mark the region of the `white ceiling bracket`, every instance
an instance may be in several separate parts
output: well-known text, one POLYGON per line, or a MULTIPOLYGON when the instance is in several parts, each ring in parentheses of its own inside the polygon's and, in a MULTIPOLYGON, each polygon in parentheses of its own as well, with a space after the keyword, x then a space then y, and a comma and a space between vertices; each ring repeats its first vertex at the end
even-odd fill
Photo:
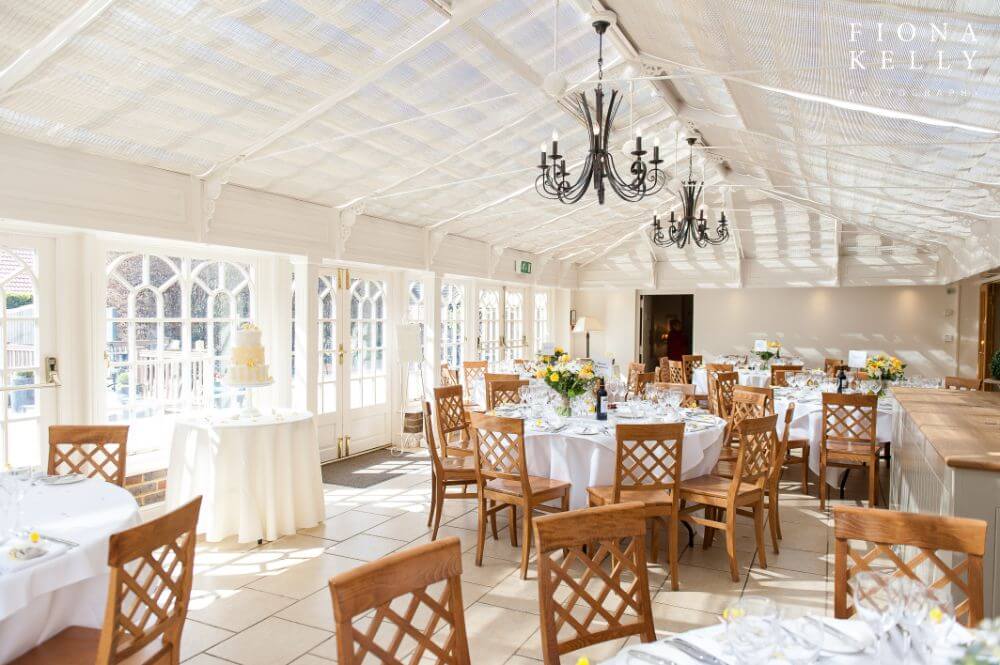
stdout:
POLYGON ((506 246, 498 245, 489 245, 489 265, 488 274, 491 279, 494 276, 505 251, 507 250, 506 246))
POLYGON ((346 208, 340 210, 339 214, 337 234, 337 244, 336 251, 337 257, 342 259, 345 255, 347 242, 360 215, 364 214, 365 210, 364 202, 360 201, 346 208))
POLYGON ((424 229, 425 250, 424 254, 425 258, 425 269, 430 270, 435 260, 443 241, 447 235, 446 231, 424 229))

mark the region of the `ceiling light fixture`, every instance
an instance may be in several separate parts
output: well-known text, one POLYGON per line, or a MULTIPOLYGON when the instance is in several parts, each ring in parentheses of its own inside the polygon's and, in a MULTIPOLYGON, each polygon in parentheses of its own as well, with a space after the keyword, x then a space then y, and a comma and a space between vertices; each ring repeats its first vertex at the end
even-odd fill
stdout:
POLYGON ((658 166, 664 161, 659 158, 659 139, 654 140, 652 156, 647 165, 642 158, 648 152, 643 149, 641 130, 635 131, 633 157, 627 178, 618 174, 610 147, 615 144, 610 140, 615 116, 620 106, 622 97, 617 90, 612 89, 608 102, 605 107, 603 85, 603 36, 610 24, 607 20, 595 20, 593 26, 599 37, 598 80, 594 93, 593 115, 585 93, 577 93, 574 100, 589 137, 589 151, 579 176, 574 182, 570 182, 564 156, 558 153, 558 133, 553 130, 551 150, 547 153, 545 143, 541 147, 540 175, 536 178, 535 187, 539 194, 546 198, 569 204, 577 203, 593 184, 600 205, 605 203, 605 181, 622 200, 636 202, 659 191, 665 182, 665 176, 658 166))
POLYGON ((693 177, 693 146, 697 139, 690 136, 687 140, 689 147, 689 178, 682 182, 678 195, 682 202, 683 212, 681 220, 676 220, 674 211, 671 211, 669 228, 664 232, 658 217, 654 213, 652 240, 656 245, 663 247, 676 246, 683 249, 690 241, 701 248, 711 245, 717 245, 729 240, 730 234, 725 212, 722 213, 714 237, 708 234, 708 222, 704 217, 704 209, 700 210, 698 219, 693 216, 701 198, 705 181, 696 181, 693 177))

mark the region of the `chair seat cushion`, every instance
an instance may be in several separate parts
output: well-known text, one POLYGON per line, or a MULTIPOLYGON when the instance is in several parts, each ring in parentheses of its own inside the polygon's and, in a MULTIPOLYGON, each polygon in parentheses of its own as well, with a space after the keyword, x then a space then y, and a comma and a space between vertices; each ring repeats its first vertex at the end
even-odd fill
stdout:
MULTIPOLYGON (((530 490, 533 495, 554 493, 558 493, 565 488, 570 488, 570 482, 541 477, 529 476, 528 479, 530 490)), ((486 482, 485 489, 500 493, 521 496, 523 495, 521 485, 519 481, 503 479, 493 479, 486 482)))
MULTIPOLYGON (((710 474, 687 480, 682 480, 681 493, 683 498, 689 495, 702 495, 718 497, 724 497, 728 495, 732 479, 717 475, 710 474)), ((737 493, 744 494, 760 491, 755 485, 741 482, 737 493)))
MULTIPOLYGON (((662 489, 623 489, 620 493, 620 502, 639 502, 649 505, 671 505, 673 501, 670 493, 662 489)), ((587 492, 593 504, 602 505, 613 503, 614 486, 587 487, 587 492)))
POLYGON ((57 663, 61 665, 94 665, 101 633, 99 629, 76 626, 72 626, 65 629, 45 642, 12 661, 12 665, 52 665, 57 663))

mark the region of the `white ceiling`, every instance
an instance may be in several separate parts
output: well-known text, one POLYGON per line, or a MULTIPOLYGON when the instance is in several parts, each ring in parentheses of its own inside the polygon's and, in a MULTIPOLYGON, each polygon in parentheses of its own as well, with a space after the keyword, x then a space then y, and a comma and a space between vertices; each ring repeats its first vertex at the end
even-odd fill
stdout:
MULTIPOLYGON (((573 207, 541 199, 534 190, 539 144, 556 128, 569 163, 582 157, 585 135, 563 101, 544 92, 543 81, 553 70, 553 0, 36 0, 0 0, 0 132, 339 207, 361 205, 367 214, 638 277, 666 269, 673 278, 742 283, 747 270, 771 270, 807 282, 849 260, 892 273, 901 266, 919 266, 921 275, 933 276, 942 258, 980 240, 975 231, 1000 220, 1000 6, 993 0, 911 0, 894 4, 853 0, 605 0, 619 18, 605 51, 607 78, 645 77, 613 84, 627 93, 617 124, 622 143, 629 135, 629 120, 662 140, 671 176, 675 157, 686 164, 686 150, 673 154, 678 136, 697 133, 708 147, 696 156, 697 169, 706 164, 706 205, 713 216, 725 208, 737 233, 722 247, 682 251, 652 247, 643 233, 654 211, 665 213, 677 202, 667 191, 637 204, 622 204, 613 194, 602 208, 591 193, 573 207), (870 53, 886 48, 925 67, 880 69, 870 53), (904 45, 893 32, 899 23, 913 23, 917 36, 904 45), (949 41, 930 42, 930 23, 950 25, 949 41), (868 69, 850 69, 850 49, 866 50, 868 69), (971 70, 961 62, 962 50, 976 51, 971 70), (890 34, 879 44, 875 26, 881 21, 890 34), (935 69, 939 49, 952 70, 935 69), (958 42, 971 24, 976 42, 958 42), (959 95, 923 93, 951 88, 959 95), (861 30, 851 43, 851 22, 861 30)), ((560 0, 557 71, 584 90, 595 75, 596 43, 587 0, 560 0)))

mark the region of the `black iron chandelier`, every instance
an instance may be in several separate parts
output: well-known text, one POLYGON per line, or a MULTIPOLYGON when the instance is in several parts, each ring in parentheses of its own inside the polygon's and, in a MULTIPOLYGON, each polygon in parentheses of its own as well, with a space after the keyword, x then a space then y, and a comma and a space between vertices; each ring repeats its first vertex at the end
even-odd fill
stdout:
POLYGON ((641 131, 636 131, 632 162, 627 177, 622 177, 616 169, 610 139, 614 119, 623 98, 617 90, 612 90, 606 108, 604 103, 603 78, 603 35, 611 23, 598 19, 592 24, 599 37, 598 80, 594 93, 594 112, 593 116, 585 93, 577 93, 574 100, 589 134, 589 150, 580 175, 574 182, 570 182, 564 156, 558 153, 558 134, 553 132, 550 152, 546 152, 545 143, 541 147, 541 172, 536 180, 536 189, 543 197, 569 204, 578 203, 592 184, 596 191, 599 205, 605 203, 605 181, 620 198, 630 202, 636 202, 661 190, 666 178, 658 166, 664 161, 659 158, 659 141, 655 139, 651 160, 646 164, 642 159, 648 152, 643 149, 641 131))
POLYGON ((693 215, 701 197, 704 181, 696 181, 693 177, 693 149, 696 139, 691 137, 686 139, 689 146, 689 178, 682 182, 679 194, 683 208, 683 215, 680 221, 676 220, 674 211, 671 211, 669 228, 664 232, 658 216, 654 215, 652 241, 657 245, 663 247, 676 246, 683 249, 690 241, 701 248, 711 245, 718 245, 729 239, 730 235, 725 212, 721 214, 714 236, 708 234, 708 222, 704 216, 704 209, 700 210, 698 219, 693 215))

